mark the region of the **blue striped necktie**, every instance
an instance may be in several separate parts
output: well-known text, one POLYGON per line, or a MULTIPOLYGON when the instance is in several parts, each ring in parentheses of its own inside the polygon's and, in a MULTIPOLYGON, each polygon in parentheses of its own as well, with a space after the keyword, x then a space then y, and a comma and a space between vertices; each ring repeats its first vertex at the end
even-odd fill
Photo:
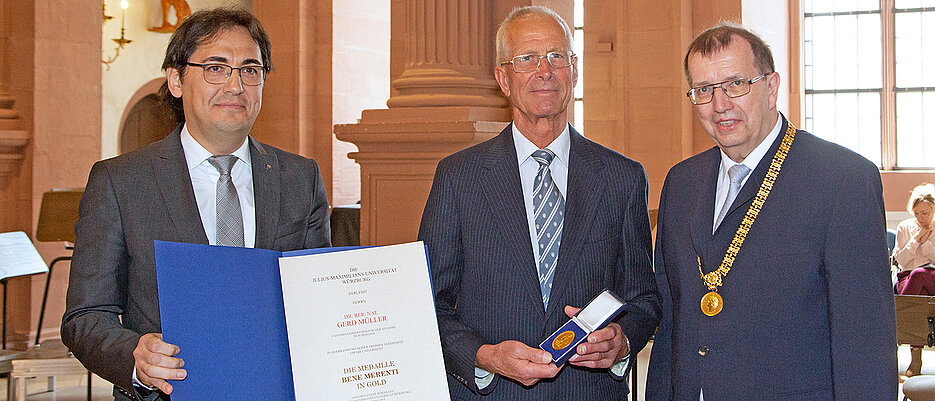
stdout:
POLYGON ((539 165, 539 169, 534 181, 533 190, 533 203, 535 214, 535 224, 539 249, 538 272, 539 281, 544 307, 548 307, 550 292, 558 259, 564 216, 564 200, 557 186, 552 179, 549 166, 555 156, 553 152, 547 149, 543 150, 534 151, 531 156, 539 165))

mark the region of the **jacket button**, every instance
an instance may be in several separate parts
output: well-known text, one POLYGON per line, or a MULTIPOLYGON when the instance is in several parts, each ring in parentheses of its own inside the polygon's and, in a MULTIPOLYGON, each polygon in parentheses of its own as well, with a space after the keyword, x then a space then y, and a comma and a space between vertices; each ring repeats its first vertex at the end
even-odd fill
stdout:
POLYGON ((698 351, 699 355, 704 356, 705 356, 708 354, 709 350, 707 346, 701 346, 698 351))

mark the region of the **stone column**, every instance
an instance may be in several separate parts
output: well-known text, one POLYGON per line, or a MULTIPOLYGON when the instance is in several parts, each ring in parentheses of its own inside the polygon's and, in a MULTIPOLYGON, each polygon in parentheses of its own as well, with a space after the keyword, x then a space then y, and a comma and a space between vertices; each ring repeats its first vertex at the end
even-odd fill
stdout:
POLYGON ((23 163, 25 148, 29 141, 29 133, 24 129, 25 125, 23 120, 14 109, 15 99, 10 95, 9 84, 9 74, 11 61, 9 57, 9 33, 8 18, 5 0, 0 0, 0 186, 5 185, 12 175, 16 174, 16 169, 23 163))
POLYGON ((493 78, 496 22, 509 1, 479 0, 393 0, 391 54, 392 95, 387 102, 389 109, 365 110, 358 124, 335 125, 338 139, 354 143, 360 151, 349 155, 361 166, 361 245, 379 245, 412 241, 416 238, 421 217, 438 161, 451 153, 495 136, 512 119, 507 102, 493 78))
POLYGON ((495 33, 490 25, 490 0, 407 0, 405 21, 407 42, 405 71, 391 83, 397 92, 386 104, 390 107, 424 107, 469 106, 503 108, 507 106, 506 99, 501 96, 498 86, 492 75, 494 53, 492 49, 495 33))

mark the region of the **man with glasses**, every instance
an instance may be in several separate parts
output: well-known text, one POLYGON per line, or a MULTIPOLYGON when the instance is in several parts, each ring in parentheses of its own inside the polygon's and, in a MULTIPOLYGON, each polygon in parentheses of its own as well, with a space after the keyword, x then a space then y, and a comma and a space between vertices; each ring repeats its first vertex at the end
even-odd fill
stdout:
POLYGON ((659 306, 650 263, 651 238, 647 209, 647 182, 642 166, 581 136, 567 121, 567 109, 578 73, 570 29, 558 15, 545 7, 526 7, 514 10, 498 29, 495 77, 512 106, 514 120, 497 137, 447 157, 439 163, 418 234, 428 247, 443 352, 453 399, 524 400, 624 400, 628 391, 624 378, 628 363, 647 342, 658 322, 659 306), (556 366, 538 345, 605 287, 627 301, 626 312, 606 328, 593 332, 566 366, 556 366))
POLYGON ((163 66, 167 80, 161 92, 181 124, 164 139, 139 150, 94 164, 81 204, 62 332, 63 341, 86 367, 115 385, 115 399, 168 400, 172 391, 171 380, 183 380, 187 374, 177 346, 162 341, 154 261, 154 240, 272 249, 280 251, 330 246, 327 197, 316 162, 260 143, 249 135, 260 109, 264 82, 270 69, 270 40, 257 19, 245 10, 213 9, 196 12, 184 20, 170 39, 163 66))
POLYGON ((689 86, 688 99, 694 105, 699 121, 716 146, 674 166, 666 178, 660 202, 655 249, 655 273, 663 307, 663 318, 653 344, 646 400, 894 400, 897 396, 895 317, 893 291, 888 267, 881 179, 875 165, 853 152, 797 129, 777 109, 780 75, 775 72, 770 48, 755 34, 735 24, 722 23, 701 33, 689 46, 683 63, 689 86))

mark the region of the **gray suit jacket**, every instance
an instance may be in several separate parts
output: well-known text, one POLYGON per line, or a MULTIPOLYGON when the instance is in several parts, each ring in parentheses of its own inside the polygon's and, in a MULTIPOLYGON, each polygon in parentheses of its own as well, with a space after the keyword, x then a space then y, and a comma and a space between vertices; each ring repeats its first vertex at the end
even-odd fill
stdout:
POLYGON ((670 170, 663 188, 658 218, 655 255, 656 279, 663 302, 663 318, 653 345, 647 388, 647 400, 697 400, 701 387, 706 400, 891 400, 897 398, 896 345, 894 301, 888 266, 881 179, 877 167, 857 154, 799 130, 776 182, 718 291, 724 298, 723 310, 713 318, 701 314, 700 299, 707 290, 699 275, 697 257, 701 258, 705 274, 716 269, 757 191, 782 140, 781 133, 742 188, 717 231, 712 236, 715 190, 720 159, 717 147, 679 163, 670 170))
MULTIPOLYGON (((543 308, 526 215, 511 125, 496 137, 443 159, 439 164, 422 219, 419 236, 428 247, 442 346, 453 400, 481 399, 474 380, 474 360, 480 345, 516 339, 533 348, 568 320, 562 309, 566 304, 580 307, 607 287, 627 301, 626 312, 617 320, 630 340, 632 356, 642 349, 656 327, 660 313, 650 260, 651 240, 647 208, 647 180, 640 164, 586 139, 571 128, 571 139, 566 208, 562 238, 548 310, 543 308)), ((605 370, 591 370, 568 365, 553 379, 541 381, 529 389, 508 379, 498 379, 483 390, 488 400, 570 400, 580 398, 623 401, 628 391, 625 381, 615 379, 605 370)))
MULTIPOLYGON (((120 389, 132 391, 131 378, 134 361, 132 353, 143 333, 161 332, 154 261, 154 240, 208 244, 195 200, 190 177, 180 141, 180 126, 166 138, 136 151, 115 158, 97 162, 92 168, 84 195, 81 200, 62 331, 63 342, 85 366, 120 389)), ((330 246, 330 235, 327 198, 317 164, 312 160, 268 146, 250 138, 256 217, 256 247, 281 251, 330 246)), ((117 400, 125 399, 131 395, 115 389, 117 400)))

